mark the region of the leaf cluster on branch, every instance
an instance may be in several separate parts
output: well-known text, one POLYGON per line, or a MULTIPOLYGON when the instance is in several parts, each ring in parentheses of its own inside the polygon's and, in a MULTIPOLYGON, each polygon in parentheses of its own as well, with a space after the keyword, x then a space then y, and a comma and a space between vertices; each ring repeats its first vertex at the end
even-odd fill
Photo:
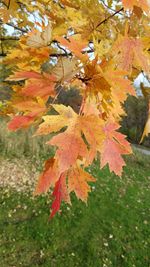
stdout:
MULTIPOLYGON (((131 153, 131 148, 124 135, 118 132, 121 118, 125 113, 122 106, 128 95, 136 95, 133 86, 133 81, 142 70, 149 77, 150 75, 150 54, 149 30, 150 6, 148 0, 128 0, 116 1, 80 0, 40 0, 36 1, 24 0, 3 0, 0 7, 1 21, 1 27, 8 25, 14 28, 18 33, 11 38, 18 40, 14 49, 8 49, 7 56, 3 63, 11 69, 12 73, 7 79, 8 83, 12 83, 13 95, 7 112, 11 119, 8 126, 13 131, 33 125, 37 128, 35 135, 50 135, 50 141, 46 144, 56 147, 55 156, 47 160, 43 171, 39 178, 35 194, 45 193, 53 187, 53 199, 51 217, 60 210, 61 200, 71 204, 70 193, 74 192, 78 198, 86 202, 90 188, 89 182, 95 182, 94 178, 86 170, 96 157, 100 158, 100 169, 108 164, 111 171, 120 176, 125 163, 122 156, 131 153), (75 110, 69 105, 58 104, 57 100, 63 87, 67 91, 72 87, 76 87, 81 97, 80 106, 75 110)), ((144 133, 148 135, 150 129, 148 120, 144 133)), ((1 42, 12 37, 1 36, 1 42)))

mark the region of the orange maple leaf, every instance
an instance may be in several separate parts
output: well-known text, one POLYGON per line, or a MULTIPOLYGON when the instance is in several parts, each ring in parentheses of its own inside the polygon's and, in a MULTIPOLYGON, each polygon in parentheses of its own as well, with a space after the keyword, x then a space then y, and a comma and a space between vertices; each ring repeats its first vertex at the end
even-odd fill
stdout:
POLYGON ((49 158, 45 163, 44 169, 39 178, 38 181, 34 194, 34 195, 38 195, 42 193, 46 193, 50 188, 50 187, 54 187, 55 183, 58 181, 60 174, 58 171, 57 164, 57 162, 55 158, 49 158))
POLYGON ((132 10, 134 6, 140 7, 141 9, 147 13, 149 13, 150 9, 150 4, 149 0, 122 0, 123 5, 125 9, 129 9, 132 10))
POLYGON ((21 128, 26 128, 33 123, 34 119, 34 117, 32 116, 26 115, 28 116, 16 115, 18 116, 14 116, 14 117, 8 124, 8 129, 12 131, 15 131, 21 128))
POLYGON ((74 128, 74 130, 73 132, 67 131, 65 133, 61 133, 51 139, 52 140, 47 143, 58 147, 58 150, 56 151, 56 155, 55 155, 58 160, 58 164, 60 172, 63 172, 67 170, 73 165, 74 165, 78 157, 86 157, 87 153, 87 149, 86 145, 83 140, 80 133, 76 132, 74 128))
POLYGON ((68 189, 69 193, 73 191, 74 191, 77 197, 78 198, 85 202, 87 202, 88 193, 91 191, 90 187, 87 182, 95 182, 96 180, 95 178, 90 175, 90 174, 83 170, 80 166, 76 165, 73 169, 72 167, 68 173, 68 189))
POLYGON ((85 49, 87 45, 87 41, 81 40, 76 41, 73 37, 69 37, 69 39, 66 39, 62 37, 58 37, 56 38, 60 43, 60 44, 67 48, 68 49, 72 52, 73 52, 75 56, 76 56, 80 59, 83 60, 83 61, 88 59, 88 56, 87 55, 83 55, 82 50, 83 52, 84 47, 85 49))
POLYGON ((39 118, 45 113, 47 109, 44 103, 41 101, 42 103, 34 101, 35 100, 25 100, 25 101, 12 104, 12 106, 20 112, 24 112, 24 115, 20 115, 14 116, 14 118, 9 122, 8 127, 9 129, 13 131, 30 126, 35 120, 39 118))
POLYGON ((51 96, 55 96, 56 95, 55 88, 55 82, 54 84, 55 78, 52 76, 48 77, 43 77, 40 79, 30 79, 30 80, 26 82, 26 84, 24 88, 22 88, 22 94, 25 96, 38 97, 36 96, 43 98, 51 96))
POLYGON ((57 163, 56 159, 54 158, 50 158, 50 159, 46 161, 44 170, 42 174, 40 175, 36 189, 34 193, 34 195, 39 195, 39 194, 47 192, 50 188, 50 187, 54 187, 54 191, 53 191, 52 195, 54 198, 54 200, 52 204, 52 211, 50 217, 51 219, 55 214, 55 213, 59 211, 60 209, 61 202, 64 201, 70 204, 71 204, 71 202, 69 194, 74 191, 77 197, 78 198, 85 202, 87 202, 88 193, 91 191, 90 187, 87 182, 95 182, 95 178, 81 168, 80 163, 81 162, 77 162, 77 164, 72 167, 69 171, 65 172, 58 172, 57 163))
POLYGON ((108 122, 104 128, 104 130, 106 137, 103 143, 101 151, 101 168, 103 168, 108 162, 110 170, 110 171, 114 171, 117 175, 121 176, 122 172, 122 167, 125 166, 125 163, 121 155, 129 154, 132 153, 131 147, 127 140, 126 140, 124 135, 116 131, 119 127, 120 126, 116 123, 112 122, 108 122))
POLYGON ((47 143, 59 147, 56 153, 60 165, 59 167, 61 171, 65 171, 68 168, 75 163, 78 157, 86 157, 88 163, 91 163, 95 156, 96 155, 97 147, 100 146, 103 140, 104 136, 102 129, 103 123, 97 114, 93 114, 86 116, 76 114, 71 107, 66 107, 62 105, 52 105, 59 115, 50 115, 42 117, 46 121, 40 125, 38 130, 36 134, 48 134, 52 132, 57 132, 66 126, 68 128, 64 132, 59 134, 51 139, 51 141, 47 143), (87 141, 87 144, 83 138, 83 133, 87 141), (89 144, 89 148, 87 148, 89 144))
POLYGON ((12 104, 12 106, 18 110, 18 111, 23 112, 25 113, 23 114, 27 114, 31 116, 37 118, 35 117, 39 117, 43 115, 47 110, 47 109, 44 102, 39 100, 38 102, 33 100, 25 100, 25 101, 12 104))
POLYGON ((15 73, 11 75, 5 80, 12 81, 18 81, 28 79, 30 78, 35 79, 39 79, 41 78, 41 74, 39 72, 31 71, 20 71, 18 72, 13 72, 15 73))
POLYGON ((36 97, 40 97, 55 96, 56 94, 55 89, 54 91, 55 86, 56 78, 54 75, 50 75, 46 73, 41 74, 37 72, 33 71, 28 71, 24 72, 24 71, 22 72, 16 72, 8 78, 6 79, 8 80, 12 80, 16 81, 23 80, 27 80, 25 85, 22 89, 22 94, 26 96, 36 97))
POLYGON ((139 40, 139 39, 127 36, 128 35, 122 36, 120 35, 116 41, 113 47, 113 51, 114 57, 118 63, 119 68, 126 71, 130 74, 131 74, 133 66, 136 67, 141 67, 139 68, 145 72, 145 73, 150 74, 150 59, 148 53, 147 54, 144 50, 144 47, 141 40, 139 40))

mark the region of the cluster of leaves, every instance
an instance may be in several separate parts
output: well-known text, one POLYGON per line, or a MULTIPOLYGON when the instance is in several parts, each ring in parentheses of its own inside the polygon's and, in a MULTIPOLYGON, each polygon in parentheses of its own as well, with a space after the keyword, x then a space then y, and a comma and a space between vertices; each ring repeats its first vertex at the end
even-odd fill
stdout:
MULTIPOLYGON (((12 68, 13 74, 6 79, 12 84, 14 93, 10 103, 9 114, 12 118, 8 126, 13 131, 33 125, 39 125, 35 135, 50 135, 49 145, 57 147, 55 156, 46 161, 43 173, 40 175, 35 194, 46 193, 50 188, 54 188, 51 218, 59 210, 62 200, 70 204, 70 193, 74 191, 78 198, 86 202, 90 188, 88 183, 96 180, 84 169, 91 164, 95 158, 100 157, 100 169, 108 164, 111 171, 120 176, 122 172, 122 168, 125 164, 122 155, 131 154, 131 148, 124 135, 118 132, 119 123, 124 112, 122 105, 129 94, 136 95, 132 83, 135 77, 142 71, 150 76, 150 60, 149 51, 150 47, 149 36, 149 26, 150 6, 148 0, 125 0, 119 1, 77 0, 62 0, 54 1, 40 0, 33 2, 26 0, 2 0, 0 11, 2 22, 18 30, 22 33, 15 48, 8 53, 4 63, 12 68), (77 112, 70 107, 60 104, 55 104, 63 86, 67 90, 76 85, 82 98, 82 102, 77 112)), ((143 135, 148 134, 150 129, 148 121, 143 135)))

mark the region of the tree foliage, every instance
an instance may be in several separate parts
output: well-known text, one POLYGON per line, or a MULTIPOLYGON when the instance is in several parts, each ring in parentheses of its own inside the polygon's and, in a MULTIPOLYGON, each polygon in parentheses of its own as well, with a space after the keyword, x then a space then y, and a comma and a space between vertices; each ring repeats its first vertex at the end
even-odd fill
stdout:
MULTIPOLYGON (((150 4, 148 0, 99 1, 95 0, 40 0, 36 1, 24 0, 3 0, 0 7, 1 21, 1 30, 6 29, 6 25, 13 28, 15 32, 12 36, 1 36, 1 42, 10 38, 17 40, 14 48, 8 46, 7 57, 3 47, 1 54, 6 56, 2 63, 12 72, 5 81, 12 85, 13 91, 12 99, 8 104, 7 114, 11 117, 8 127, 13 131, 33 125, 37 128, 35 135, 50 135, 50 140, 47 144, 56 147, 56 152, 53 158, 47 160, 42 174, 41 174, 34 194, 44 193, 53 187, 53 198, 51 217, 60 209, 61 200, 71 204, 70 193, 74 192, 78 198, 86 202, 90 188, 88 182, 95 182, 94 178, 86 170, 96 157, 100 157, 100 169, 108 164, 111 171, 121 176, 122 168, 125 164, 122 156, 131 153, 131 148, 124 135, 118 132, 120 120, 125 113, 122 106, 128 95, 136 95, 132 84, 135 78, 142 70, 149 78, 150 72, 150 54, 149 30, 150 4), (61 93, 62 88, 69 91, 72 86, 77 88, 82 100, 76 111, 69 105, 58 104, 57 99, 61 93)), ((149 119, 142 138, 150 132, 149 119)))

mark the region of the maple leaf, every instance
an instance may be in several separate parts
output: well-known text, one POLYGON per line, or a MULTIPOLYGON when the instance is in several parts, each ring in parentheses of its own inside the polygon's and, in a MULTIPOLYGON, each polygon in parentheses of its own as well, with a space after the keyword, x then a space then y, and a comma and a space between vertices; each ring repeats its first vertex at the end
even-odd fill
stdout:
POLYGON ((8 129, 14 131, 15 131, 21 128, 26 128, 34 122, 34 117, 32 116, 28 116, 30 115, 25 116, 17 115, 18 116, 14 116, 14 117, 8 124, 8 129))
POLYGON ((49 23, 46 27, 42 27, 42 32, 41 32, 36 29, 29 33, 28 35, 26 44, 31 47, 39 48, 45 46, 46 46, 50 43, 51 39, 51 24, 49 21, 49 23))
POLYGON ((84 70, 85 72, 85 76, 87 80, 86 85, 86 91, 90 92, 90 94, 94 95, 98 94, 102 89, 104 97, 108 98, 108 97, 110 94, 110 86, 108 82, 106 80, 102 72, 100 67, 97 63, 98 59, 96 58, 90 62, 87 63, 84 70))
POLYGON ((115 70, 117 71, 109 71, 104 73, 104 76, 109 84, 110 84, 113 89, 113 90, 117 96, 118 100, 123 103, 126 99, 128 95, 131 95, 136 96, 135 90, 131 83, 131 81, 127 79, 126 79, 125 75, 126 77, 127 72, 123 71, 119 71, 115 70))
POLYGON ((60 174, 58 172, 57 167, 57 163, 55 158, 49 158, 45 163, 44 169, 38 180, 38 182, 35 190, 34 195, 38 195, 42 193, 46 193, 49 190, 51 186, 54 186, 58 179, 60 174))
POLYGON ((25 80, 27 79, 25 86, 22 89, 22 94, 26 96, 39 97, 55 96, 56 95, 55 88, 55 84, 56 78, 54 75, 50 75, 46 73, 41 74, 37 72, 33 71, 29 71, 25 72, 17 72, 10 76, 7 80, 15 80, 13 81, 25 80))
POLYGON ((65 174, 61 174, 61 175, 58 181, 56 182, 54 190, 52 196, 55 198, 52 204, 52 211, 50 215, 50 218, 52 218, 56 213, 57 212, 60 210, 60 206, 62 201, 63 200, 68 203, 71 204, 69 195, 66 183, 66 176, 65 174))
POLYGON ((61 0, 62 4, 66 6, 67 6, 78 9, 79 7, 79 5, 75 2, 74 2, 67 0, 61 0))
POLYGON ((9 66, 15 65, 19 70, 20 71, 26 71, 24 70, 31 71, 41 71, 41 64, 45 62, 48 58, 51 51, 50 47, 42 47, 38 48, 30 47, 25 44, 26 43, 26 39, 24 36, 20 39, 19 44, 15 50, 10 51, 10 52, 5 60, 5 63, 11 65, 9 66))
POLYGON ((123 4, 125 9, 131 9, 131 11, 134 7, 135 6, 139 7, 147 13, 149 13, 150 9, 150 4, 149 0, 122 0, 123 4))
POLYGON ((86 145, 82 139, 80 130, 77 128, 78 120, 78 115, 73 111, 71 107, 66 107, 62 105, 53 105, 56 111, 60 113, 60 115, 52 115, 43 117, 45 121, 45 122, 41 124, 36 134, 40 134, 43 133, 47 134, 53 132, 57 132, 66 126, 68 127, 66 131, 55 136, 47 143, 58 147, 58 149, 56 153, 56 157, 58 160, 58 167, 60 172, 63 172, 69 169, 69 167, 73 165, 76 161, 79 156, 84 157, 87 153, 87 149, 86 145))
POLYGON ((88 173, 83 170, 78 164, 69 171, 69 172, 61 174, 59 180, 56 182, 52 196, 54 197, 54 200, 52 204, 52 211, 50 215, 50 218, 52 218, 60 209, 61 204, 62 200, 69 204, 71 204, 70 198, 69 194, 74 191, 77 197, 78 198, 85 202, 87 202, 88 193, 91 191, 90 187, 87 182, 95 182, 95 178, 93 177, 88 173))
POLYGON ((94 59, 86 65, 85 70, 85 74, 87 78, 86 86, 86 90, 87 94, 91 94, 93 98, 94 98, 96 94, 98 98, 101 103, 101 109, 102 113, 104 111, 107 117, 113 114, 114 118, 118 118, 122 115, 124 114, 123 107, 122 109, 121 102, 122 104, 126 100, 128 95, 136 95, 135 90, 133 86, 131 81, 127 79, 127 71, 121 70, 114 70, 111 68, 107 68, 101 64, 97 64, 97 59, 94 59))
POLYGON ((67 82, 71 80, 79 71, 79 69, 80 69, 78 65, 79 65, 79 64, 76 59, 60 58, 60 59, 57 64, 53 69, 52 72, 54 76, 55 76, 57 80, 63 82, 63 81, 67 82))
POLYGON ((52 204, 52 211, 50 217, 51 218, 60 210, 60 206, 62 201, 69 203, 67 204, 71 204, 69 193, 70 194, 73 190, 78 198, 85 202, 87 202, 88 193, 91 191, 90 187, 87 182, 95 182, 95 178, 90 175, 90 174, 86 172, 81 168, 79 163, 75 166, 71 168, 68 172, 66 172, 59 174, 57 170, 56 164, 56 160, 54 158, 48 159, 45 164, 45 168, 43 172, 39 178, 38 184, 35 191, 34 195, 36 195, 47 192, 52 185, 54 188, 52 195, 54 198, 54 200, 52 204))
POLYGON ((69 130, 64 133, 61 133, 51 139, 52 140, 47 143, 58 147, 58 149, 56 152, 56 157, 58 160, 58 164, 60 172, 63 172, 67 170, 76 162, 77 158, 82 157, 86 157, 87 153, 87 148, 82 138, 81 139, 81 135, 78 131, 76 132, 74 127, 74 131, 69 131, 69 130))
POLYGON ((52 132, 57 132, 66 126, 67 127, 66 131, 55 136, 47 143, 53 145, 58 146, 58 149, 56 153, 59 163, 59 167, 61 171, 67 170, 70 166, 74 164, 78 157, 87 157, 87 162, 91 162, 94 158, 96 153, 96 149, 99 144, 99 147, 104 137, 102 130, 103 123, 101 119, 99 118, 97 114, 91 114, 87 116, 81 116, 77 114, 73 111, 71 107, 66 107, 62 105, 52 105, 54 108, 60 115, 51 115, 43 117, 44 121, 39 127, 36 134, 48 134, 52 132), (83 139, 82 135, 83 133, 89 145, 89 152, 87 149, 87 145, 83 139))
POLYGON ((3 22, 6 23, 7 23, 10 17, 10 11, 9 11, 6 9, 2 7, 0 9, 0 17, 3 18, 3 22))
POLYGON ((60 113, 60 115, 55 115, 47 116, 43 117, 45 121, 45 122, 41 124, 36 134, 40 134, 42 133, 47 134, 53 132, 57 132, 63 128, 63 127, 67 126, 68 128, 65 132, 61 133, 56 136, 55 136, 47 143, 58 147, 56 154, 56 158, 58 159, 60 172, 64 172, 66 170, 72 165, 74 164, 79 156, 83 157, 87 154, 87 149, 86 145, 82 139, 80 129, 77 128, 78 120, 78 115, 73 111, 71 107, 66 107, 62 105, 53 105, 56 111, 60 113))
POLYGON ((19 81, 31 78, 34 79, 39 79, 41 78, 41 74, 37 72, 33 71, 22 71, 18 72, 13 72, 15 73, 11 75, 5 80, 10 81, 19 81))
POLYGON ((148 135, 150 132, 150 100, 149 102, 148 116, 148 117, 144 130, 141 138, 140 143, 142 143, 145 136, 149 136, 148 135))
POLYGON ((81 116, 80 121, 80 128, 82 133, 83 133, 88 144, 88 152, 86 156, 86 160, 85 165, 88 165, 92 163, 97 154, 97 150, 98 152, 100 148, 105 136, 104 135, 103 129, 104 123, 100 117, 96 114, 89 114, 91 115, 81 116))
POLYGON ((113 47, 113 51, 116 59, 118 62, 119 68, 128 72, 131 74, 133 66, 138 67, 144 71, 145 73, 150 74, 150 59, 148 53, 147 54, 144 50, 144 47, 141 41, 141 40, 127 36, 128 35, 124 36, 119 35, 113 47))
POLYGON ((4 3, 4 8, 2 7, 0 7, 0 14, 3 19, 4 23, 7 23, 12 16, 15 16, 15 12, 17 8, 18 10, 18 4, 16 0, 11 0, 13 1, 8 2, 10 1, 6 1, 2 2, 4 3))
POLYGON ((85 171, 77 164, 73 169, 72 167, 68 173, 68 189, 69 193, 73 191, 74 191, 77 197, 78 198, 85 202, 87 202, 88 193, 91 191, 90 187, 87 182, 95 182, 96 180, 95 178, 90 175, 90 174, 85 171))
POLYGON ((25 128, 31 125, 35 120, 41 116, 46 112, 46 108, 44 103, 43 102, 39 100, 38 102, 32 100, 30 101, 25 101, 12 104, 12 106, 18 110, 18 111, 25 112, 24 115, 20 115, 14 116, 14 118, 9 122, 8 127, 9 129, 13 131, 23 128, 25 128))
POLYGON ((55 213, 59 211, 62 200, 70 204, 71 204, 70 198, 69 194, 73 191, 75 192, 76 196, 82 200, 82 201, 87 202, 88 193, 91 191, 89 186, 87 182, 95 182, 95 178, 90 175, 90 174, 86 172, 81 168, 79 163, 74 167, 73 167, 68 171, 70 172, 59 173, 56 164, 56 159, 52 158, 48 160, 47 159, 43 173, 40 175, 39 179, 34 195, 36 195, 47 192, 51 186, 55 188, 54 189, 52 196, 55 198, 52 204, 52 211, 50 217, 51 219, 55 214, 55 213))
POLYGON ((57 132, 59 131, 66 126, 68 126, 72 124, 76 121, 77 117, 77 115, 70 106, 67 107, 61 104, 62 105, 59 105, 55 104, 51 106, 57 111, 59 115, 49 115, 43 116, 44 122, 41 124, 40 125, 36 133, 36 135, 40 135, 43 134, 45 135, 53 132, 57 132))
POLYGON ((117 175, 121 176, 122 172, 122 167, 125 166, 125 163, 121 155, 130 154, 132 151, 130 145, 125 138, 126 137, 122 134, 116 131, 119 127, 120 126, 116 123, 110 122, 105 124, 107 125, 104 127, 104 131, 106 135, 106 137, 103 143, 101 151, 101 168, 103 168, 108 162, 110 170, 110 171, 114 171, 117 175))
POLYGON ((27 100, 20 102, 12 104, 12 106, 16 108, 20 111, 27 112, 31 115, 32 113, 32 116, 37 116, 35 115, 41 114, 46 111, 46 108, 44 102, 40 99, 38 99, 38 101, 31 100, 27 100))
POLYGON ((68 49, 75 54, 75 56, 84 61, 85 60, 89 59, 88 58, 87 56, 82 54, 82 51, 85 47, 86 49, 87 44, 88 43, 82 40, 82 42, 78 40, 78 42, 72 37, 70 37, 67 41, 66 39, 61 37, 57 37, 57 39, 60 43, 62 45, 68 49))
POLYGON ((22 90, 22 94, 26 96, 36 97, 37 96, 43 98, 51 96, 55 96, 56 95, 55 88, 55 77, 51 75, 42 75, 44 76, 40 78, 42 79, 30 79, 30 80, 26 82, 26 84, 22 90))

